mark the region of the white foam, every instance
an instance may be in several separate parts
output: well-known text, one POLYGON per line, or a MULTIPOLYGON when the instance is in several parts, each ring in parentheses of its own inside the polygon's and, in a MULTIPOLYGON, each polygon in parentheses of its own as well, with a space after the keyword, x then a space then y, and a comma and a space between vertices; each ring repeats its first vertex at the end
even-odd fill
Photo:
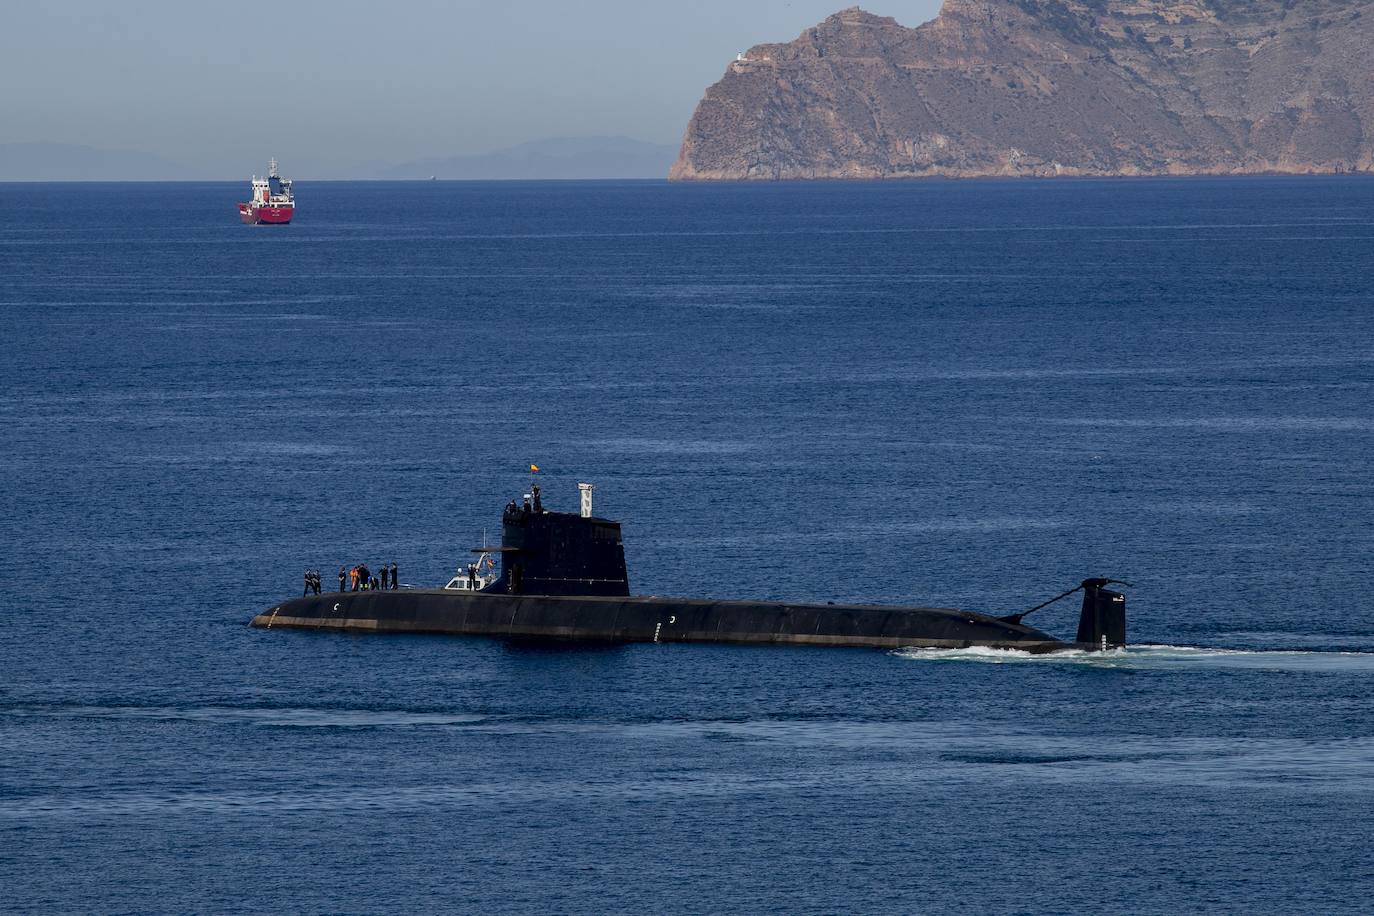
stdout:
POLYGON ((1020 650, 973 647, 961 649, 897 649, 894 654, 905 659, 920 661, 1007 664, 1082 665, 1109 668, 1144 669, 1183 669, 1204 667, 1261 670, 1374 673, 1374 652, 1337 651, 1253 650, 1168 645, 1141 645, 1103 652, 1069 650, 1044 654, 1034 654, 1020 650))

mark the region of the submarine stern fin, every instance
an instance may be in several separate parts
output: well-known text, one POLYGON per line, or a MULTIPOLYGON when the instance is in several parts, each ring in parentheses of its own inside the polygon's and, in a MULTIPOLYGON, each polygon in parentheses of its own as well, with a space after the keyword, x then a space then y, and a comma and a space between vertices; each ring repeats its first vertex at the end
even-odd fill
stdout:
POLYGON ((1086 648, 1099 651, 1122 648, 1126 647, 1126 599, 1123 593, 1107 588, 1113 584, 1129 585, 1118 580, 1104 579, 1088 579, 1081 584, 1084 594, 1076 640, 1086 648))
POLYGON ((1103 578, 1089 578, 1073 588, 1026 611, 997 618, 1004 623, 1022 625, 1025 617, 1082 591, 1084 595, 1077 634, 1075 642, 1079 647, 1092 651, 1103 651, 1126 647, 1126 634, 1125 595, 1106 587, 1115 584, 1130 586, 1126 581, 1103 578))

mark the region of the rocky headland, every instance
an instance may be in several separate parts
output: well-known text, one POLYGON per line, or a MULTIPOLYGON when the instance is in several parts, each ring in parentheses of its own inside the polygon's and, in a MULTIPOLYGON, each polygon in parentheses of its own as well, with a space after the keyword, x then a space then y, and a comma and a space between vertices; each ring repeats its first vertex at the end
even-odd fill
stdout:
POLYGON ((946 0, 937 19, 912 29, 854 7, 837 13, 789 43, 757 45, 728 66, 723 78, 708 89, 690 121, 671 178, 691 180, 1034 176, 1101 176, 1365 172, 1374 170, 1374 3, 1347 0, 946 0))

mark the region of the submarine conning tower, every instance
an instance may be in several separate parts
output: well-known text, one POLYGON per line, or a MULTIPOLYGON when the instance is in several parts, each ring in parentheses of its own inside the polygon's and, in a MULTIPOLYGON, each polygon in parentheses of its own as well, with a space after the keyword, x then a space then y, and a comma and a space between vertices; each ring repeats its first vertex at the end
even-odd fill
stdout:
POLYGON ((512 500, 503 511, 500 578, 483 591, 492 593, 567 596, 595 596, 624 597, 630 594, 619 522, 592 516, 592 484, 579 484, 581 498, 580 513, 551 512, 544 509, 539 486, 533 485, 521 504, 512 500))

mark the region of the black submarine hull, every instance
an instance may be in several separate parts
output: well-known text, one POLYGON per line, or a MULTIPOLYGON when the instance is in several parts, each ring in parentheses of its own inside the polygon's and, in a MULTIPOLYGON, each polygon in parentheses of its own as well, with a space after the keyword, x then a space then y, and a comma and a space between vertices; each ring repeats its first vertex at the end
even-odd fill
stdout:
POLYGON ((313 595, 283 602, 252 618, 252 626, 264 628, 295 628, 365 632, 454 634, 516 639, 610 643, 669 642, 883 648, 966 648, 976 646, 1041 653, 1099 646, 1060 641, 1032 627, 973 612, 935 608, 914 608, 647 597, 508 595, 438 589, 404 589, 313 595))
POLYGON ((1115 580, 1093 579, 1029 611, 1003 618, 944 608, 847 605, 631 596, 620 523, 591 514, 591 484, 579 484, 581 504, 579 514, 544 510, 538 485, 533 485, 522 506, 512 500, 503 511, 501 546, 474 548, 479 562, 467 565, 468 583, 481 589, 382 589, 310 595, 281 603, 252 618, 253 626, 373 632, 439 633, 521 639, 609 643, 666 642, 890 648, 964 648, 978 646, 1042 653, 1074 648, 1103 650, 1125 645, 1125 597, 1104 587, 1115 580), (1063 642, 1024 624, 1023 617, 1083 590, 1084 601, 1076 642, 1063 642), (480 578, 481 562, 493 567, 492 553, 500 557, 500 575, 480 578))

